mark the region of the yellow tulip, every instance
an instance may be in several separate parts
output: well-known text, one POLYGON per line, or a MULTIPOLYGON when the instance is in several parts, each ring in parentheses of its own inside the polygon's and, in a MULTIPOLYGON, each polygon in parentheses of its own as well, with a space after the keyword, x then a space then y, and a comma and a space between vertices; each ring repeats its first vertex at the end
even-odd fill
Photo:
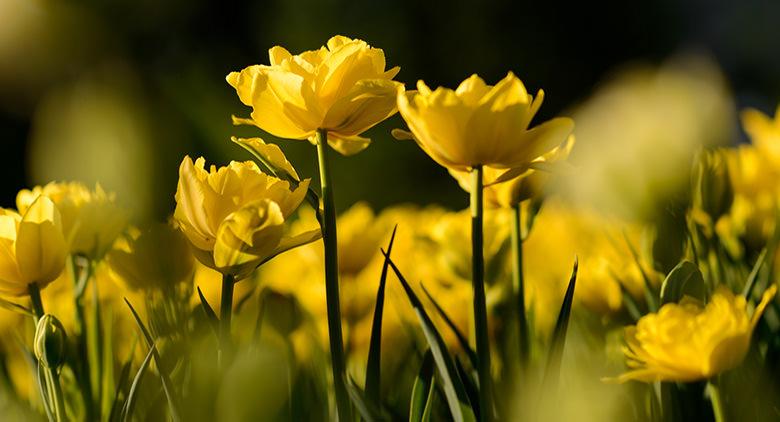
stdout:
POLYGON ((48 197, 40 196, 20 215, 12 210, 0 209, 0 295, 22 296, 28 294, 29 285, 35 283, 40 290, 59 276, 64 267, 67 248, 63 234, 61 216, 53 202, 48 197))
POLYGON ((179 231, 166 224, 155 224, 143 231, 134 230, 120 242, 107 254, 106 258, 111 274, 132 290, 164 290, 181 282, 188 281, 193 272, 194 261, 188 241, 179 231))
POLYGON ((780 167, 780 105, 778 105, 773 119, 765 114, 757 110, 751 108, 747 109, 741 113, 741 118, 742 124, 745 130, 750 137, 752 142, 776 168, 780 167))
POLYGON ((220 272, 241 278, 249 274, 257 265, 281 252, 320 238, 320 230, 313 230, 291 237, 285 235, 284 224, 303 200, 308 188, 309 179, 303 181, 291 192, 290 183, 262 173, 254 162, 231 162, 228 166, 217 168, 212 165, 208 172, 204 169, 205 159, 199 158, 194 164, 189 157, 185 157, 180 167, 179 180, 175 198, 177 203, 174 218, 192 246, 196 258, 205 265, 220 272))
POLYGON ((746 300, 741 296, 736 296, 724 286, 718 288, 707 305, 703 307, 694 299, 684 298, 679 304, 671 303, 663 306, 659 311, 642 317, 635 326, 628 327, 625 333, 627 345, 624 350, 630 370, 618 377, 618 381, 638 380, 643 382, 666 381, 690 382, 709 378, 738 366, 748 351, 753 330, 766 307, 775 295, 777 287, 773 285, 765 293, 752 315, 748 317, 746 300))
POLYGON ((573 129, 573 121, 568 118, 555 118, 528 130, 529 124, 541 105, 545 93, 540 90, 535 98, 527 92, 522 82, 511 72, 494 86, 489 86, 478 76, 474 75, 462 82, 456 90, 440 87, 433 91, 422 81, 418 81, 417 91, 398 91, 398 108, 420 147, 435 161, 448 169, 458 171, 469 171, 473 166, 481 165, 502 169, 525 169, 535 160, 565 141, 573 129))
POLYGON ((254 65, 228 75, 227 82, 235 88, 240 99, 244 104, 253 108, 250 119, 234 119, 238 123, 252 124, 277 137, 291 139, 309 139, 313 144, 317 129, 327 129, 329 144, 342 154, 349 155, 359 152, 368 146, 370 139, 357 136, 394 114, 396 110, 395 94, 400 83, 392 80, 399 71, 398 66, 385 71, 385 56, 381 49, 371 47, 364 41, 335 35, 320 49, 293 55, 283 47, 275 46, 269 50, 270 65, 254 65))
POLYGON ((64 183, 52 182, 44 186, 37 186, 30 190, 23 190, 18 193, 16 200, 18 209, 22 214, 39 196, 44 195, 50 198, 61 212, 64 234, 69 246, 70 252, 74 254, 84 254, 93 259, 101 259, 111 247, 116 239, 126 227, 128 218, 126 212, 116 204, 114 195, 106 192, 98 185, 93 192, 82 184, 75 182, 64 183))

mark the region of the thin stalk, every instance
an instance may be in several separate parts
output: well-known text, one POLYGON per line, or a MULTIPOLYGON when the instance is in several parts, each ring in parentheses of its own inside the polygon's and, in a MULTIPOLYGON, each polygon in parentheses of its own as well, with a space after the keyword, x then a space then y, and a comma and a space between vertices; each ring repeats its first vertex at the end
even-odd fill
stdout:
POLYGON ((337 243, 336 215, 332 182, 330 176, 328 154, 327 131, 323 129, 319 129, 316 136, 320 181, 321 187, 322 229, 324 247, 325 263, 325 277, 327 312, 332 372, 333 378, 338 418, 340 422, 352 421, 350 400, 344 383, 345 363, 340 311, 338 254, 337 243))
POLYGON ((39 288, 37 283, 33 282, 28 285, 28 291, 31 301, 32 310, 35 317, 36 323, 44 314, 44 310, 39 288))
POLYGON ((233 304, 233 298, 235 279, 233 275, 224 274, 222 282, 220 314, 219 327, 219 367, 224 369, 227 356, 231 348, 231 327, 233 304))
POLYGON ((719 387, 714 380, 710 380, 707 384, 707 389, 710 399, 715 419, 716 422, 726 422, 727 420, 724 409, 719 387))
POLYGON ((481 165, 476 165, 471 172, 471 194, 470 203, 472 227, 472 263, 473 303, 478 361, 480 416, 481 421, 491 421, 493 412, 492 399, 492 387, 489 340, 484 279, 483 232, 483 169, 481 165))
POLYGON ((513 209, 514 213, 512 221, 511 243, 513 254, 513 286, 515 293, 517 307, 516 311, 517 315, 520 367, 522 371, 527 367, 530 350, 528 326, 525 305, 524 276, 523 267, 523 242, 521 230, 522 216, 522 209, 519 203, 513 209))
POLYGON ((64 405, 64 398, 60 382, 59 375, 56 368, 47 368, 47 376, 50 382, 50 396, 53 402, 55 420, 59 422, 67 420, 64 405))
POLYGON ((89 277, 90 266, 88 266, 78 271, 77 257, 71 254, 67 262, 67 269, 73 284, 74 296, 75 343, 77 349, 74 372, 77 376, 77 380, 80 385, 80 390, 86 414, 85 415, 87 420, 94 420, 94 408, 89 363, 87 358, 88 354, 88 348, 86 335, 83 296, 78 291, 83 277, 89 277))

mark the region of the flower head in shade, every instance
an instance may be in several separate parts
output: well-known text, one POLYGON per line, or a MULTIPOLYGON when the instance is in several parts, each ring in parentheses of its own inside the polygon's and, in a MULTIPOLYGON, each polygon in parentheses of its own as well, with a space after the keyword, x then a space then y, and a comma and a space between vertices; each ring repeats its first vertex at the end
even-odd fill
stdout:
POLYGON ((164 290, 177 284, 189 280, 193 273, 194 260, 187 238, 179 231, 170 225, 166 224, 155 224, 143 230, 131 230, 127 236, 116 242, 115 246, 107 255, 107 260, 111 273, 128 287, 133 290, 164 290))
POLYGON ((673 303, 665 305, 657 312, 642 317, 635 326, 628 327, 625 333, 627 345, 624 350, 630 370, 618 377, 618 381, 636 380, 645 382, 662 381, 688 382, 706 379, 733 368, 740 364, 748 351, 753 330, 766 307, 775 295, 777 287, 773 285, 764 294, 762 299, 751 316, 748 315, 746 300, 741 296, 736 296, 725 287, 719 287, 705 306, 686 296, 679 304, 673 303))
POLYGON ((39 195, 21 215, 13 210, 0 209, 0 295, 22 296, 28 293, 29 285, 35 282, 40 289, 57 278, 64 268, 67 248, 63 234, 61 216, 55 205, 48 197, 39 195))
POLYGON ((30 190, 23 190, 18 193, 16 200, 18 208, 21 214, 41 195, 47 196, 55 203, 61 214, 63 231, 71 253, 76 254, 83 254, 93 259, 101 259, 111 247, 116 239, 126 229, 128 217, 126 211, 117 205, 113 194, 103 190, 99 185, 93 190, 78 182, 52 182, 42 186, 37 186, 30 190))
POLYGON ((752 143, 758 149, 773 163, 776 168, 780 167, 780 106, 779 104, 773 118, 755 109, 749 108, 743 111, 740 116, 744 129, 751 139, 752 143))
POLYGON ((398 91, 398 108, 420 147, 439 164, 451 170, 468 172, 473 166, 481 165, 502 169, 526 169, 534 160, 555 148, 565 141, 573 129, 573 121, 567 118, 555 118, 530 129, 529 125, 542 103, 544 93, 540 90, 536 97, 529 94, 520 80, 511 72, 494 86, 487 85, 479 76, 473 75, 461 83, 456 90, 440 87, 432 91, 422 80, 417 83, 417 91, 398 91))
POLYGON ((194 254, 204 265, 239 278, 246 276, 258 265, 277 254, 301 244, 313 241, 320 237, 320 230, 312 230, 296 236, 287 236, 284 224, 303 200, 308 188, 309 180, 304 180, 294 190, 290 190, 290 183, 265 174, 252 162, 232 162, 226 167, 205 169, 205 160, 201 158, 194 162, 189 157, 185 157, 180 167, 174 219, 193 247, 194 254))
POLYGON ((392 80, 399 71, 397 66, 386 71, 385 53, 380 49, 371 47, 364 41, 335 35, 322 48, 294 55, 280 45, 269 49, 270 65, 253 65, 227 76, 228 83, 235 88, 240 99, 244 104, 253 108, 250 119, 234 119, 239 123, 252 124, 277 137, 291 139, 308 139, 312 142, 318 129, 327 129, 329 144, 343 155, 355 154, 368 146, 369 140, 358 135, 396 113, 395 95, 400 83, 392 80))

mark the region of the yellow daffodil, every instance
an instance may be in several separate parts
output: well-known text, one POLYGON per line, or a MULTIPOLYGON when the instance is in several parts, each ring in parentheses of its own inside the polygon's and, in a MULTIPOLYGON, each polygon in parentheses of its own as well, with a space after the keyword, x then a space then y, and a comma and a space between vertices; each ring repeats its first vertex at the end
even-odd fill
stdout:
POLYGON ((735 296, 729 289, 720 286, 705 307, 691 298, 684 298, 679 304, 673 303, 665 305, 657 312, 641 317, 636 326, 627 327, 625 334, 627 345, 624 350, 630 370, 618 377, 618 381, 636 380, 645 382, 662 381, 690 382, 710 378, 720 373, 734 368, 741 363, 749 348, 752 333, 764 310, 776 293, 777 287, 773 285, 764 294, 762 299, 751 316, 748 315, 746 300, 741 296, 735 296))
POLYGON ((105 192, 98 184, 94 191, 79 183, 75 182, 64 183, 52 182, 44 186, 37 186, 30 190, 23 190, 18 193, 16 201, 18 209, 22 214, 34 202, 37 197, 44 195, 50 198, 61 212, 63 229, 71 254, 83 254, 93 259, 101 259, 111 247, 116 239, 127 226, 127 213, 117 205, 113 194, 105 192))
POLYGON ((370 141, 358 135, 396 113, 395 96, 399 83, 392 80, 399 71, 397 66, 386 71, 385 55, 381 49, 371 47, 364 41, 335 35, 320 49, 293 55, 280 45, 269 49, 270 65, 254 65, 228 75, 227 82, 235 88, 240 99, 244 104, 253 108, 250 119, 234 119, 239 123, 252 124, 277 137, 291 139, 308 139, 313 142, 317 129, 327 130, 329 144, 343 155, 350 155, 363 150, 370 141))
POLYGON ((193 271, 194 261, 188 241, 179 231, 166 224, 155 224, 143 231, 133 230, 108 253, 106 259, 112 274, 132 290, 150 290, 154 289, 163 290, 178 283, 189 280, 193 271))
POLYGON ((203 264, 226 274, 243 277, 265 260, 293 247, 316 240, 320 237, 319 230, 312 230, 293 237, 285 236, 284 222, 297 208, 307 192, 309 179, 302 181, 296 189, 291 192, 290 183, 262 173, 254 162, 231 162, 228 166, 217 168, 212 165, 208 172, 205 168, 205 159, 199 158, 194 164, 189 157, 185 157, 180 167, 174 217, 180 228, 192 245, 195 255, 203 264))
POLYGON ((28 293, 29 285, 35 283, 39 289, 44 287, 59 276, 64 267, 67 248, 63 234, 61 216, 53 202, 45 196, 40 196, 30 204, 22 215, 12 210, 0 209, 0 295, 22 296, 28 293))
POLYGON ((544 93, 540 90, 536 97, 528 94, 522 82, 511 72, 494 86, 489 86, 478 76, 474 75, 462 82, 456 90, 440 87, 433 91, 422 81, 418 81, 417 91, 398 91, 398 108, 420 147, 439 164, 451 170, 468 171, 474 166, 481 165, 502 169, 525 169, 535 160, 565 141, 573 129, 573 121, 567 118, 555 118, 530 129, 529 125, 542 103, 544 93))
POLYGON ((753 145, 761 151, 773 164, 775 168, 780 168, 780 105, 778 105, 773 119, 760 111, 751 108, 744 110, 741 114, 741 119, 744 129, 750 137, 753 145))

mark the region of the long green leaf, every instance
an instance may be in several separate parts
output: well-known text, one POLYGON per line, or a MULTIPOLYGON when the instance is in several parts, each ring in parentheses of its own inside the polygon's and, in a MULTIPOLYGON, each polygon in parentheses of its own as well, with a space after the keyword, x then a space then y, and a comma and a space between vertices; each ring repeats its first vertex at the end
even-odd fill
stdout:
POLYGON ((427 398, 421 419, 421 422, 430 422, 432 417, 432 413, 434 408, 434 403, 436 396, 436 379, 437 378, 433 377, 429 388, 427 398))
POLYGON ((125 392, 129 378, 131 366, 132 366, 134 352, 137 344, 137 335, 133 341, 128 358, 125 361, 120 372, 120 374, 116 384, 114 398, 108 416, 108 420, 111 422, 120 420, 122 407, 119 404, 125 400, 121 396, 127 392, 125 392))
POLYGON ((658 311, 658 304, 652 284, 648 275, 643 266, 639 255, 629 238, 627 233, 624 230, 623 234, 624 240, 641 275, 644 283, 644 293, 646 302, 651 311, 658 311))
POLYGON ((196 289, 200 300, 201 306, 207 318, 209 325, 212 330, 213 334, 218 337, 219 323, 218 317, 212 308, 203 294, 199 286, 196 289))
POLYGON ((761 268, 766 260, 767 252, 767 248, 764 248, 761 252, 754 265, 749 275, 743 290, 742 295, 748 300, 750 296, 758 278, 761 268))
POLYGON ((30 317, 34 317, 33 312, 28 308, 13 302, 0 298, 0 308, 1 308, 17 313, 30 317))
POLYGON ((664 281, 661 288, 661 305, 678 302, 685 296, 693 297, 703 301, 706 299, 706 288, 702 274, 698 267, 693 263, 689 261, 682 261, 672 269, 664 281))
MULTIPOLYGON (((385 289, 386 282, 389 264, 387 258, 385 258, 380 277, 372 323, 372 327, 368 357, 366 372, 365 386, 367 398, 372 401, 375 405, 379 406, 381 402, 380 396, 381 374, 381 342, 385 289)), ((397 229, 397 224, 393 229, 388 246, 388 254, 391 253, 397 229)))
POLYGON ((559 377, 560 368, 566 337, 573 302, 578 266, 578 258, 575 259, 571 276, 561 307, 552 336, 543 383, 545 387, 542 391, 549 392, 555 390, 559 377))
POLYGON ((409 422, 418 422, 422 421, 431 385, 433 380, 434 368, 435 363, 430 349, 427 349, 422 361, 421 367, 416 377, 413 385, 412 394, 410 402, 410 407, 409 422))
POLYGON ((458 375, 456 367, 443 339, 425 310, 423 305, 393 261, 385 251, 381 250, 403 287, 419 320, 424 335, 432 352, 440 376, 442 381, 445 394, 451 414, 456 422, 475 421, 476 417, 470 405, 469 399, 462 381, 458 375))
POLYGON ((473 407, 474 412, 478 420, 480 419, 480 414, 481 410, 479 404, 479 399, 478 374, 474 370, 470 375, 468 370, 463 365, 459 359, 455 356, 454 361, 459 375, 464 385, 466 392, 473 407))
POLYGON ((421 282, 421 287, 424 293, 434 306, 436 310, 444 320, 446 324, 454 333, 461 347, 467 355, 471 364, 475 369, 477 366, 477 357, 476 353, 470 345, 467 338, 465 336, 458 328, 445 311, 433 297, 421 282))
POLYGON ((178 408, 178 402, 173 384, 165 369, 165 367, 159 354, 154 346, 155 342, 153 337, 151 335, 134 308, 127 298, 123 298, 128 306, 148 345, 151 349, 157 366, 163 389, 165 393, 172 419, 176 422, 180 421, 180 414, 178 408))
POLYGON ((135 408, 140 385, 144 375, 150 363, 156 348, 157 347, 153 344, 139 368, 133 380, 127 398, 123 407, 121 420, 124 422, 130 421, 135 408))
POLYGON ((367 399, 364 393, 354 381, 350 376, 346 383, 348 395, 361 417, 368 422, 378 422, 384 420, 381 414, 381 410, 368 400, 367 399))

